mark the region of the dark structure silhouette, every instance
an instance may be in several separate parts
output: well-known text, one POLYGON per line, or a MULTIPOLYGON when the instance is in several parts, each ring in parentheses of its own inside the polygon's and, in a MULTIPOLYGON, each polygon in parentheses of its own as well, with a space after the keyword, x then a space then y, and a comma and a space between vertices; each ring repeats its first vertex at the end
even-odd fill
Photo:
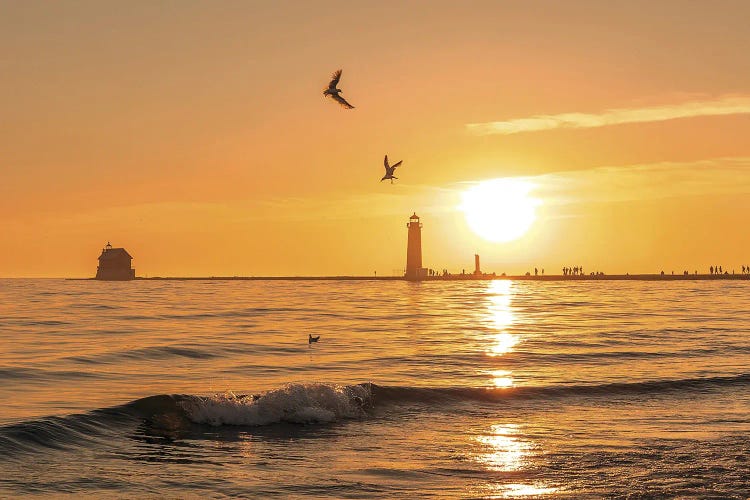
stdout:
POLYGON ((97 270, 96 279, 100 280, 119 281, 135 280, 135 270, 131 268, 132 256, 123 248, 113 248, 109 242, 108 242, 98 259, 99 263, 97 270))
POLYGON ((416 213, 412 214, 407 225, 408 231, 407 258, 405 277, 408 280, 416 281, 424 279, 427 273, 426 269, 422 267, 421 231, 422 225, 416 213))
POLYGON ((481 275, 482 273, 480 269, 480 258, 478 254, 475 254, 475 267, 474 274, 477 276, 481 275))

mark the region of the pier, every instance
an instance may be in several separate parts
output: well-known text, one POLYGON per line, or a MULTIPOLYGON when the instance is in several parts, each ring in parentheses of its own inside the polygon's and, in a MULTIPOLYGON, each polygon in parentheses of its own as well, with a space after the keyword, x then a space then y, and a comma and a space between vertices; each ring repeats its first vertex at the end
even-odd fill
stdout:
MULTIPOLYGON (((750 275, 734 274, 719 275, 703 274, 676 275, 666 274, 642 274, 584 275, 571 276, 559 275, 542 275, 538 276, 520 275, 499 275, 485 274, 481 275, 467 274, 451 274, 443 276, 428 276, 419 281, 428 282, 508 280, 517 281, 565 282, 584 281, 722 281, 733 280, 750 281, 750 275)), ((404 276, 209 276, 203 277, 136 277, 135 281, 164 280, 188 281, 193 280, 220 281, 413 281, 404 276)))

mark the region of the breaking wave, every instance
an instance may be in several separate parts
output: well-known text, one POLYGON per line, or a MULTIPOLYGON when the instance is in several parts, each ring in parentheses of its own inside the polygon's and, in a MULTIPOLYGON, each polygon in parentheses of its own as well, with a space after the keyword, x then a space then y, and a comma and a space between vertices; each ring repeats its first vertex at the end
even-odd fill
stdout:
POLYGON ((366 405, 371 404, 371 384, 340 386, 324 384, 291 384, 279 389, 270 391, 262 395, 245 395, 237 396, 231 393, 206 397, 190 396, 177 403, 185 412, 188 419, 198 424, 259 426, 282 422, 293 423, 326 423, 348 418, 363 417, 366 405))
POLYGON ((150 429, 170 433, 186 431, 201 426, 235 426, 258 427, 276 424, 324 424, 350 419, 367 418, 374 409, 387 410, 395 405, 422 404, 430 408, 447 409, 453 403, 473 403, 491 404, 511 400, 545 401, 556 398, 638 396, 678 391, 690 394, 720 390, 724 388, 750 385, 750 373, 735 376, 585 385, 503 388, 467 387, 443 388, 383 386, 370 383, 343 386, 323 383, 291 384, 260 394, 235 394, 230 392, 207 396, 185 395, 157 395, 144 398, 119 406, 94 410, 83 414, 49 417, 0 426, 0 456, 85 445, 89 442, 104 439, 111 433, 122 435, 126 426, 141 423, 150 429))

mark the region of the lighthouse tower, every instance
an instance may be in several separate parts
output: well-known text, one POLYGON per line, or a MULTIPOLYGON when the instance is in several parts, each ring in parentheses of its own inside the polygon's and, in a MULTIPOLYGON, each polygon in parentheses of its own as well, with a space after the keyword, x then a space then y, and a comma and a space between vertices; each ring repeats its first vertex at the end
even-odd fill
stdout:
POLYGON ((426 274, 426 270, 422 266, 421 230, 422 225, 416 213, 412 214, 407 225, 408 231, 407 260, 405 278, 408 280, 420 280, 424 278, 426 274))

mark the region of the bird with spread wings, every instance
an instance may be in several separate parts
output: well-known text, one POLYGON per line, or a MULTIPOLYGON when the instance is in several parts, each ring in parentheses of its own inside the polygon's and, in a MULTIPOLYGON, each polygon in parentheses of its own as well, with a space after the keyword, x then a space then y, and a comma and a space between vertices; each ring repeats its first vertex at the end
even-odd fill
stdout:
POLYGON ((389 165, 388 158, 386 154, 384 160, 385 172, 386 172, 381 181, 388 179, 390 179, 392 184, 394 179, 399 179, 393 175, 396 168, 401 165, 402 161, 399 161, 393 165, 389 165))
POLYGON ((355 108, 340 95, 341 91, 337 86, 341 77, 342 70, 340 69, 333 73, 332 78, 327 88, 324 89, 323 96, 330 97, 339 103, 343 107, 347 109, 352 109, 355 108))

